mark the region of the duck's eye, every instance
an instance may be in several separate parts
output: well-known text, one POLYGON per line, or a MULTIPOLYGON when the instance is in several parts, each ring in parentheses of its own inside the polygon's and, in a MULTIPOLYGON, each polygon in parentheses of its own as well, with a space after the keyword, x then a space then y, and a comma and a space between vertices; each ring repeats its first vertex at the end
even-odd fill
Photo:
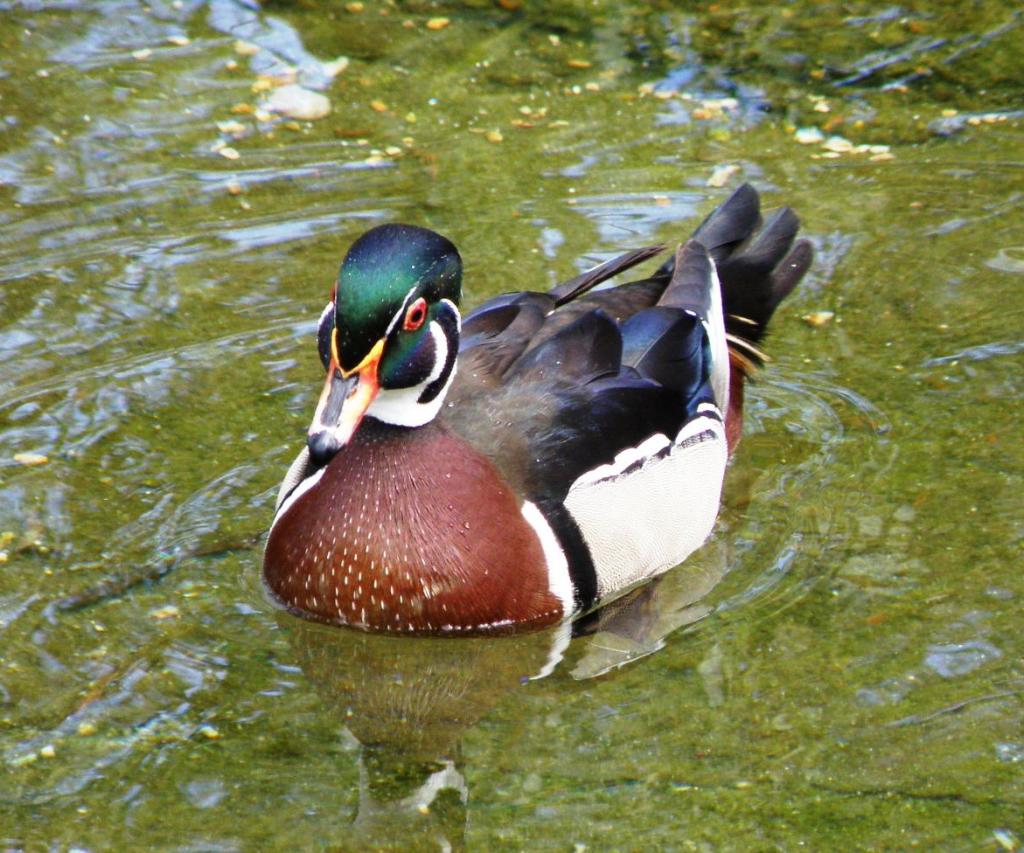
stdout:
POLYGON ((407 331, 414 331, 420 328, 424 323, 427 313, 427 308, 425 299, 421 296, 407 310, 403 324, 403 329, 407 331))

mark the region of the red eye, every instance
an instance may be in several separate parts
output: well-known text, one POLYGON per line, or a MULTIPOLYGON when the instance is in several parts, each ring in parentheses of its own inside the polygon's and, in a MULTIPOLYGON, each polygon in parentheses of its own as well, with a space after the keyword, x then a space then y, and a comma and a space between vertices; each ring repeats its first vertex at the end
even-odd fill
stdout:
POLYGON ((427 313, 426 300, 422 297, 418 299, 408 308, 403 325, 403 329, 407 331, 413 331, 419 329, 424 323, 427 313))

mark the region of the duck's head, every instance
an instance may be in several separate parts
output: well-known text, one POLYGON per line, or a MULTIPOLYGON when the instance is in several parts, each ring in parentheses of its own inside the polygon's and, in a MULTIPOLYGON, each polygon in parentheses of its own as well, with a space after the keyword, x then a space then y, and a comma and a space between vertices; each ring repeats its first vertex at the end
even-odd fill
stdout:
POLYGON ((452 242, 430 230, 408 225, 388 224, 369 230, 352 245, 341 266, 337 284, 319 322, 317 346, 328 375, 308 435, 308 445, 314 464, 323 465, 350 441, 365 415, 392 424, 411 427, 424 425, 436 416, 455 371, 460 319, 457 306, 461 293, 461 257, 452 242))

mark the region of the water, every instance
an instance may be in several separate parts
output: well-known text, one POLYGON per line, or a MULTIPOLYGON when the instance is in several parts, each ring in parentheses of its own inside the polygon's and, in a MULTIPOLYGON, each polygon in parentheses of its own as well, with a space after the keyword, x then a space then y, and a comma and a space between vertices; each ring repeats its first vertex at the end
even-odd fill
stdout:
POLYGON ((1023 453, 1018 424, 1022 351, 1021 15, 1001 3, 885 6, 866 3, 660 10, 622 3, 379 5, 206 2, 42 2, 0 3, 0 695, 0 844, 13 849, 634 849, 1018 848, 1023 835, 1020 580, 1023 453), (769 205, 792 204, 817 248, 816 266, 778 316, 715 538, 697 557, 592 623, 590 635, 570 641, 564 632, 461 642, 375 638, 305 624, 273 610, 259 585, 260 551, 278 481, 303 436, 320 383, 312 332, 344 248, 366 227, 393 218, 431 226, 452 238, 464 254, 468 304, 508 288, 541 288, 628 247, 680 238, 741 179, 755 183, 769 205), (288 75, 331 98, 333 113, 313 123, 258 116, 260 75, 288 75), (795 142, 794 129, 811 127, 872 149, 795 142), (833 312, 820 326, 801 317, 833 312))

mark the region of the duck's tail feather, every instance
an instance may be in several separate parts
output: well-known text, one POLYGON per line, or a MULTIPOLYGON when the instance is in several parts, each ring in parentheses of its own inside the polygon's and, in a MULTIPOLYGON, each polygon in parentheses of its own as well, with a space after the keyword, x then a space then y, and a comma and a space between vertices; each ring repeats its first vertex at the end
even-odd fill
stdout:
MULTIPOLYGON (((725 327, 731 353, 748 372, 766 361, 760 346, 774 311, 801 279, 814 259, 810 241, 795 239, 801 222, 789 206, 773 212, 762 224, 759 193, 749 184, 743 184, 704 220, 691 239, 705 246, 714 263, 721 285, 725 316, 725 327)), ((672 278, 676 262, 673 256, 659 269, 658 275, 672 278)))
POLYGON ((798 217, 790 208, 784 207, 773 213, 759 231, 750 235, 747 241, 731 250, 718 264, 718 272, 722 285, 726 316, 726 329, 734 351, 738 350, 755 365, 763 364, 764 358, 758 346, 764 337, 770 320, 778 306, 790 293, 808 269, 813 259, 813 251, 809 240, 795 240, 800 224, 798 217))
MULTIPOLYGON (((814 253, 809 241, 796 238, 801 221, 788 206, 775 211, 762 223, 759 195, 753 187, 744 183, 695 230, 692 240, 702 244, 713 261, 720 285, 712 290, 720 295, 724 317, 724 341, 728 344, 725 358, 716 353, 713 359, 714 366, 726 373, 726 380, 717 374, 716 397, 727 407, 726 422, 730 450, 735 447, 741 433, 744 381, 767 360, 761 348, 771 318, 778 306, 794 288, 811 265, 814 253)), ((658 275, 670 277, 666 295, 675 288, 677 262, 680 257, 678 253, 659 269, 658 275)))

